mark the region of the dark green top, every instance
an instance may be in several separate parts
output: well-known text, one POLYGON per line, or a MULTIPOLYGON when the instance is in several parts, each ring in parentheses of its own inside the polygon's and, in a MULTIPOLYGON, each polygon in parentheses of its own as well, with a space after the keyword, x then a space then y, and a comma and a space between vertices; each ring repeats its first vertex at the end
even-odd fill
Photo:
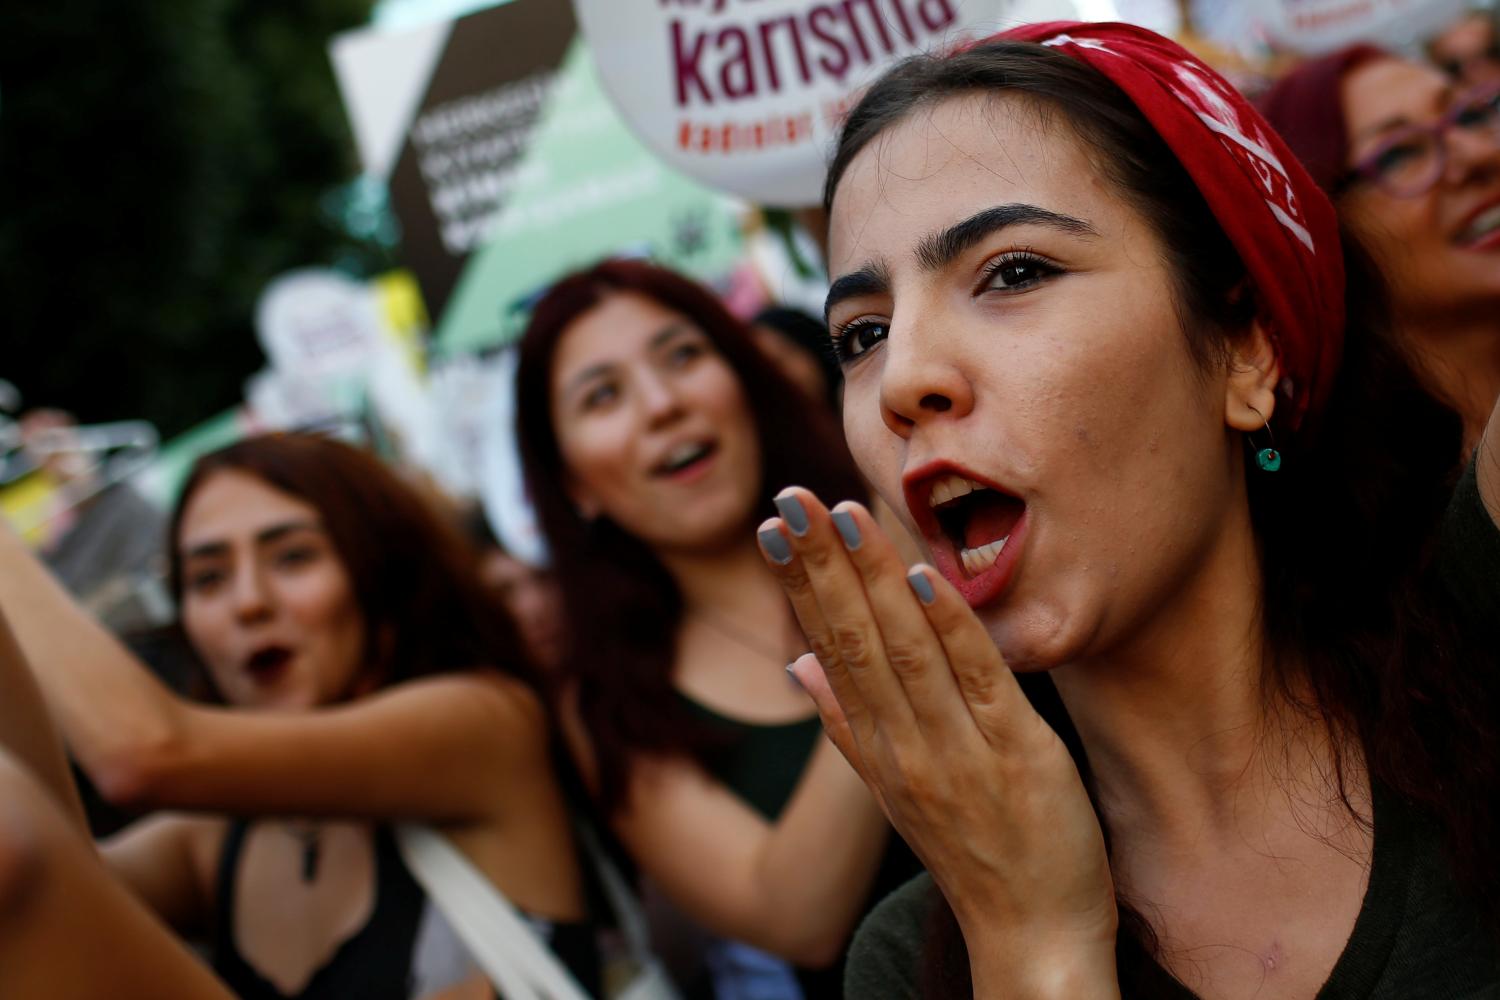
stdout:
POLYGON ((1462 614, 1465 627, 1477 633, 1477 648, 1500 648, 1500 533, 1485 507, 1478 491, 1475 465, 1471 462, 1456 489, 1442 528, 1437 559, 1441 574, 1462 614))
MULTIPOLYGON (((1375 801, 1375 842, 1368 887, 1353 932, 1317 1000, 1500 1000, 1500 955, 1479 914, 1454 883, 1444 857, 1441 834, 1389 793, 1377 790, 1375 801)), ((846 966, 845 997, 866 1000, 921 997, 920 979, 932 908, 941 899, 930 877, 925 872, 885 899, 858 929, 846 966)), ((1193 992, 1158 967, 1149 991, 1150 1000, 1198 1000, 1193 992)))
MULTIPOLYGON (((1444 855, 1441 832, 1379 784, 1374 789, 1374 846, 1368 887, 1351 937, 1316 1000, 1500 1000, 1500 949, 1493 934, 1455 882, 1444 855)), ((845 996, 851 1000, 919 997, 931 912, 941 898, 929 875, 922 873, 885 899, 858 928, 846 962, 845 996)), ((1439 541, 1438 568, 1461 607, 1466 627, 1500 637, 1500 533, 1482 505, 1472 465, 1456 489, 1439 541)), ((1149 1000, 1198 1000, 1193 992, 1158 966, 1155 982, 1146 987, 1149 1000)))

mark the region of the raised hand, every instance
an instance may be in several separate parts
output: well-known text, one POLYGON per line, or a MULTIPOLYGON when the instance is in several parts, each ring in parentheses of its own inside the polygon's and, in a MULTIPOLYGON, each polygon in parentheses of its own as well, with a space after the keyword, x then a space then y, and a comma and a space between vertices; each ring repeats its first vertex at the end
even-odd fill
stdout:
POLYGON ((854 503, 839 504, 831 513, 807 491, 792 487, 777 497, 781 517, 764 522, 759 531, 761 547, 786 591, 814 651, 791 667, 815 702, 830 737, 876 795, 892 823, 924 862, 964 928, 978 996, 1117 995, 1114 973, 1115 899, 1101 830, 1074 763, 1062 742, 1031 707, 983 626, 958 593, 929 566, 908 570, 866 509, 854 503))

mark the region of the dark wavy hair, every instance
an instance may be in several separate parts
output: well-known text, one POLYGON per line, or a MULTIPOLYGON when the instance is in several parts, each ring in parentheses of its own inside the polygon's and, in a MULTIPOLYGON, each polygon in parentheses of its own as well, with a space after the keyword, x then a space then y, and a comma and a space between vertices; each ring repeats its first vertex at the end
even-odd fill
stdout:
POLYGON ((575 321, 614 294, 639 294, 682 315, 703 331, 740 380, 760 440, 761 462, 758 511, 774 516, 773 496, 790 484, 804 485, 826 499, 863 499, 866 493, 832 415, 796 388, 754 344, 749 331, 706 288, 665 268, 637 260, 608 260, 559 280, 537 304, 519 346, 517 426, 526 483, 551 552, 568 620, 587 632, 565 652, 560 674, 576 694, 577 708, 590 737, 598 766, 600 806, 608 813, 623 805, 631 764, 639 754, 687 755, 702 762, 719 746, 715 733, 693 717, 671 683, 677 632, 684 608, 676 583, 649 546, 603 516, 590 523, 580 517, 565 490, 566 473, 552 421, 552 367, 558 344, 575 321))
MULTIPOLYGON (((1330 400, 1313 434, 1277 433, 1285 464, 1275 476, 1258 472, 1247 447, 1247 487, 1263 577, 1262 615, 1271 665, 1265 694, 1285 699, 1358 744, 1372 776, 1441 824, 1455 872, 1494 919, 1500 894, 1500 796, 1496 795, 1500 756, 1496 722, 1497 652, 1467 641, 1431 564, 1439 527, 1460 470, 1461 421, 1423 387, 1388 327, 1383 280, 1365 252, 1345 233, 1347 319, 1343 362, 1330 400)), ((1022 42, 990 42, 948 58, 913 57, 878 79, 848 117, 827 180, 824 205, 830 208, 842 175, 862 149, 915 111, 950 98, 980 94, 1015 96, 1035 110, 1038 128, 1054 128, 1078 139, 1098 170, 1154 229, 1173 280, 1178 310, 1193 356, 1204 366, 1225 363, 1227 346, 1247 331, 1256 308, 1246 269, 1185 170, 1127 97, 1101 73, 1051 48, 1022 42)), ((924 972, 926 993, 936 998, 969 995, 969 964, 957 923, 945 904, 934 911, 924 972)), ((1150 997, 1157 943, 1146 920, 1122 899, 1119 967, 1126 996, 1150 997)), ((1069 745, 1092 792, 1085 753, 1054 694, 1033 700, 1069 745)), ((1346 762, 1339 758, 1336 778, 1347 805, 1346 762)))
POLYGON ((510 614, 479 583, 475 553, 450 521, 441 516, 430 501, 369 452, 324 436, 308 433, 272 433, 248 438, 201 457, 193 466, 172 513, 168 535, 170 591, 180 607, 184 584, 178 541, 184 511, 199 488, 214 475, 228 471, 244 473, 315 507, 348 575, 365 622, 364 650, 376 677, 383 685, 433 673, 490 666, 535 684, 535 677, 510 614))

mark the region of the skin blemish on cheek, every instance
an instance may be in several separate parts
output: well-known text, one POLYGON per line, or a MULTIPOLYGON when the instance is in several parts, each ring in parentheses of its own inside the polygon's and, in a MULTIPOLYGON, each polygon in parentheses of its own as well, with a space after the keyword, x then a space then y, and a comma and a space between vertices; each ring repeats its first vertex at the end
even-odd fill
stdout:
POLYGON ((1262 957, 1262 965, 1267 974, 1275 972, 1279 966, 1285 963, 1285 954, 1279 942, 1273 942, 1262 957))

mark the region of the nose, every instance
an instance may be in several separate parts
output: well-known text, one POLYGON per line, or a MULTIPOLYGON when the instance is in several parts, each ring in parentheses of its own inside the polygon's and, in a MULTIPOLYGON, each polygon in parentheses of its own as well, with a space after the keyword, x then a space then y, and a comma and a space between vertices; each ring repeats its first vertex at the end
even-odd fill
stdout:
POLYGON ((671 378, 665 374, 649 368, 641 372, 638 379, 638 399, 649 426, 654 428, 669 424, 682 414, 681 396, 671 378))
POLYGON ((236 617, 242 624, 251 624, 268 618, 272 612, 273 602, 266 580, 258 565, 252 563, 237 568, 233 578, 233 604, 236 617))
POLYGON ((924 318, 919 322, 894 316, 888 333, 880 379, 881 416, 891 431, 906 439, 924 421, 936 418, 959 419, 966 415, 973 407, 973 388, 954 351, 952 336, 944 331, 955 328, 932 313, 915 311, 924 318))

